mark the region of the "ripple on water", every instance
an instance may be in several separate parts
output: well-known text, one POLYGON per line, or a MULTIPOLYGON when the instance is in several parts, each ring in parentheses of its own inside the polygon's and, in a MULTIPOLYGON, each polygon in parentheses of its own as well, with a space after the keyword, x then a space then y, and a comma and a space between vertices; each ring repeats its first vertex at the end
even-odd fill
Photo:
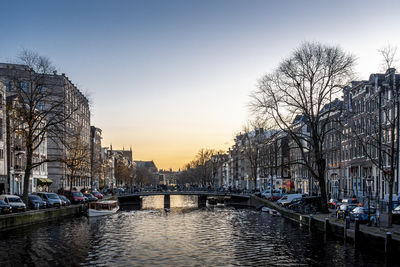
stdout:
POLYGON ((205 209, 199 210, 172 209, 169 213, 159 210, 123 211, 111 216, 93 219, 79 218, 37 226, 33 226, 0 234, 0 253, 1 265, 9 266, 30 265, 35 262, 37 266, 53 266, 57 265, 72 266, 166 266, 296 266, 319 265, 378 265, 382 259, 375 259, 367 253, 355 252, 352 246, 344 246, 340 241, 330 240, 326 241, 319 235, 310 234, 296 224, 278 217, 272 217, 264 213, 248 210, 220 209, 209 210, 205 209))

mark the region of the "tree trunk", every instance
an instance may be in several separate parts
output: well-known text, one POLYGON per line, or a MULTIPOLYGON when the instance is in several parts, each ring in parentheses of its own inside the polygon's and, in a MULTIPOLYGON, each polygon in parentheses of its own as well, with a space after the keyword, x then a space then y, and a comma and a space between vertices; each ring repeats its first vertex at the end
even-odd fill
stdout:
POLYGON ((22 199, 25 204, 28 205, 28 197, 30 192, 29 191, 30 180, 32 165, 32 160, 33 154, 32 147, 29 147, 29 145, 27 146, 26 161, 26 165, 24 174, 23 193, 23 199, 22 199))
POLYGON ((389 183, 389 199, 388 216, 388 227, 391 227, 392 225, 392 216, 393 200, 392 202, 393 194, 393 189, 394 173, 393 171, 390 178, 392 180, 389 183))
POLYGON ((327 196, 325 178, 325 160, 322 158, 321 158, 317 161, 318 173, 319 177, 316 177, 319 183, 319 185, 321 192, 321 212, 323 213, 327 213, 329 212, 327 202, 327 196))

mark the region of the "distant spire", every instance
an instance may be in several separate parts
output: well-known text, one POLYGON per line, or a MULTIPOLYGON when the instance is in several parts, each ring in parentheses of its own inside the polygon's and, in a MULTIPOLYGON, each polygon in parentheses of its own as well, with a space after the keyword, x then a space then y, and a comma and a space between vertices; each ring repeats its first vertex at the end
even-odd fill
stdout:
POLYGON ((124 144, 123 147, 123 152, 125 149, 124 148, 124 144))
POLYGON ((110 148, 111 152, 113 149, 112 148, 112 144, 110 144, 110 148))

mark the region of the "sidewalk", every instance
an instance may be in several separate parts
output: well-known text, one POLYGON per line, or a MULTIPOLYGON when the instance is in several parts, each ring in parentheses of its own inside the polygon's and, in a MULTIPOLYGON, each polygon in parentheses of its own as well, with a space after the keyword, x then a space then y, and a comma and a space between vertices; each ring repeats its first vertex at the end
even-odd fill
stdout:
MULTIPOLYGON (((388 223, 388 214, 386 213, 382 213, 380 219, 380 227, 373 226, 369 226, 366 224, 360 224, 360 230, 363 232, 370 233, 375 235, 384 236, 386 235, 386 232, 391 232, 394 239, 396 239, 400 240, 400 225, 396 224, 392 224, 392 227, 387 227, 388 223)), ((346 222, 342 219, 338 219, 336 218, 334 213, 330 212, 329 214, 317 214, 313 216, 321 220, 325 220, 326 217, 329 217, 329 221, 332 223, 338 224, 343 226, 344 228, 346 222)), ((351 222, 350 227, 350 229, 354 229, 355 225, 354 222, 351 222)))

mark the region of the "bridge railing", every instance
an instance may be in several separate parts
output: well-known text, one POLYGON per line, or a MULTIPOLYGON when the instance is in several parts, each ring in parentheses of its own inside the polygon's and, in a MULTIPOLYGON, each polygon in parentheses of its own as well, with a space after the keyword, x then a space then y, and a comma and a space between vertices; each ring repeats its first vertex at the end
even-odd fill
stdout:
POLYGON ((239 195, 248 196, 252 194, 252 192, 248 191, 239 191, 229 190, 231 191, 225 190, 173 190, 127 190, 125 191, 118 191, 116 195, 120 196, 137 194, 137 195, 150 193, 151 194, 158 194, 156 193, 163 194, 167 193, 178 194, 202 194, 213 195, 211 194, 220 195, 239 195))

